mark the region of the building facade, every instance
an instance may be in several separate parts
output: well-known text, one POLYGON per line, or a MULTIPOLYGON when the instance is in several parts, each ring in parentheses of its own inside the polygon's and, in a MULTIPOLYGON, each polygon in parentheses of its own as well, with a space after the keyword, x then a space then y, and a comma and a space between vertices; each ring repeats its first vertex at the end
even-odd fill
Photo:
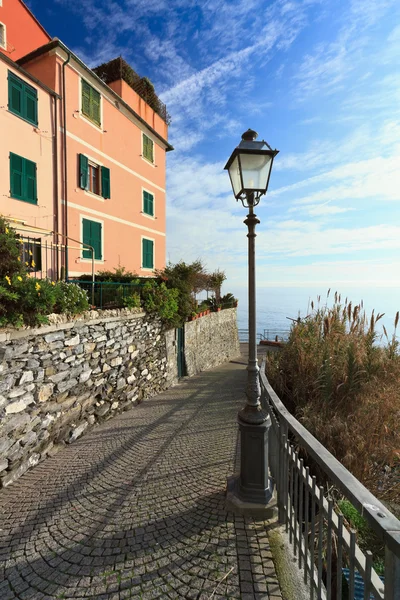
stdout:
MULTIPOLYGON (((13 61, 6 55, 0 55, 0 90, 3 108, 1 118, 6 128, 7 147, 1 149, 0 160, 1 185, 0 194, 0 212, 30 235, 41 228, 46 241, 42 248, 41 273, 53 277, 75 277, 92 271, 109 270, 122 266, 142 276, 151 276, 154 270, 165 266, 166 196, 166 152, 172 149, 168 142, 168 119, 165 108, 155 95, 146 80, 142 79, 120 58, 94 70, 90 69, 58 39, 53 39, 13 61), (143 94, 143 83, 148 86, 143 94)), ((19 0, 1 0, 16 6, 23 3, 19 0)), ((6 23, 7 30, 13 28, 6 23)))

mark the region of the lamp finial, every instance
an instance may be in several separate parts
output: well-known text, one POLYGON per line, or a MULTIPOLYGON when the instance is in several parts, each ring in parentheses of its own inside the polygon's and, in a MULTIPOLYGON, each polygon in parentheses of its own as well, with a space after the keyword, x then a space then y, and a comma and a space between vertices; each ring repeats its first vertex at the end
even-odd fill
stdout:
POLYGON ((245 141, 254 141, 257 139, 258 135, 259 134, 255 131, 249 128, 247 131, 242 134, 242 140, 245 141))

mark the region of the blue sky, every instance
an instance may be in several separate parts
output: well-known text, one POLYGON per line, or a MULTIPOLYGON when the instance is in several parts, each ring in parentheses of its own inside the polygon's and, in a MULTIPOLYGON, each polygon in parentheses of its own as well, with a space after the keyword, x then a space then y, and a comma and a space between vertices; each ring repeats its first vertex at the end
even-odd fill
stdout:
POLYGON ((257 236, 258 286, 317 286, 323 289, 343 285, 400 286, 400 2, 394 0, 133 0, 30 0, 29 6, 51 35, 58 37, 92 67, 121 54, 138 73, 151 79, 173 118, 169 137, 176 150, 168 155, 168 204, 167 255, 173 261, 203 258, 209 269, 225 269, 232 289, 246 287, 247 241, 244 222, 245 209, 234 200, 224 165, 245 129, 252 127, 273 147, 281 150, 275 161, 268 193, 256 210, 261 221, 257 236))

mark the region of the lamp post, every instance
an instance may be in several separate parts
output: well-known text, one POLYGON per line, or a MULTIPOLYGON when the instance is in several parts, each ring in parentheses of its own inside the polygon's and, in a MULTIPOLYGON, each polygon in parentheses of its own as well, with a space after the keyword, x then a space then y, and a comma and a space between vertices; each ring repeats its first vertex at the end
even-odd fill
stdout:
POLYGON ((249 337, 246 398, 246 405, 238 412, 238 419, 241 441, 240 473, 238 477, 233 476, 228 479, 228 487, 227 500, 228 504, 245 512, 264 511, 272 496, 272 490, 269 479, 268 468, 268 432, 271 424, 269 416, 262 408, 260 401, 261 394, 257 356, 256 323, 255 233, 256 225, 261 223, 254 212, 254 207, 258 205, 261 197, 267 192, 273 161, 279 150, 274 150, 264 141, 256 141, 258 134, 249 128, 242 136, 242 140, 233 152, 224 168, 228 171, 236 200, 240 199, 243 205, 249 212, 244 222, 248 228, 248 307, 249 337))

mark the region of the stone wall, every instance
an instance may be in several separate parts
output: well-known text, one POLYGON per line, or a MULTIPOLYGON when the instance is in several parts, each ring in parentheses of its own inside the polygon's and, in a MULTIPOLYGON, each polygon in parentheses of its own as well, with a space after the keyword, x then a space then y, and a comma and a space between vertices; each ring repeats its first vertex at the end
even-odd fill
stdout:
MULTIPOLYGON (((163 331, 160 321, 141 312, 124 310, 92 312, 84 317, 70 322, 61 317, 54 325, 39 328, 0 333, 0 487, 10 485, 28 469, 78 438, 90 427, 168 388, 178 381, 176 330, 163 331)), ((235 309, 229 309, 203 317, 185 325, 185 354, 188 376, 216 366, 238 355, 239 348, 235 309)))
POLYGON ((78 321, 32 330, 2 334, 3 340, 0 344, 0 479, 3 486, 8 485, 41 459, 56 452, 63 445, 74 441, 90 426, 126 409, 146 398, 155 395, 173 383, 173 373, 168 373, 165 337, 157 320, 146 318, 143 313, 131 314, 89 321, 78 321))
POLYGON ((236 317, 236 308, 222 310, 219 312, 215 312, 185 324, 185 359, 187 375, 191 376, 202 371, 215 367, 240 355, 240 350, 236 317))

